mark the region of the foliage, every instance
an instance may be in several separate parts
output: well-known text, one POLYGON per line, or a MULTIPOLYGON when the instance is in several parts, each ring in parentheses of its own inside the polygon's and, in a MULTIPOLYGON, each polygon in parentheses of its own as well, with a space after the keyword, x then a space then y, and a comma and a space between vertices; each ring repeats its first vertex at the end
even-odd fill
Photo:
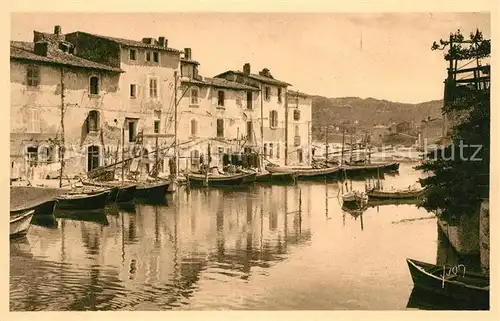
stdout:
POLYGON ((466 40, 459 30, 455 33, 450 34, 450 39, 446 41, 442 39, 438 43, 434 42, 430 50, 443 50, 451 44, 452 44, 451 48, 444 55, 445 60, 463 60, 489 57, 491 52, 491 40, 485 39, 483 38, 483 34, 478 30, 474 33, 470 33, 469 40, 466 40))
MULTIPOLYGON (((470 94, 466 96, 466 102, 455 108, 464 116, 461 123, 453 129, 451 144, 443 149, 429 153, 429 157, 423 164, 415 167, 429 174, 429 176, 420 180, 422 186, 427 187, 427 194, 422 206, 428 210, 438 212, 444 220, 452 222, 463 215, 471 215, 476 212, 483 198, 488 195, 489 177, 490 127, 490 103, 489 90, 475 90, 470 94)), ((452 47, 445 56, 454 59, 471 59, 476 52, 473 48, 478 40, 483 41, 481 32, 477 31, 475 35, 471 35, 471 41, 468 48, 462 47, 463 43, 457 43, 464 38, 459 33, 452 35, 452 47)), ((486 51, 481 53, 482 57, 490 56, 486 51)), ((449 42, 441 41, 441 45, 449 45, 449 42)), ((456 106, 448 106, 451 110, 456 106)))

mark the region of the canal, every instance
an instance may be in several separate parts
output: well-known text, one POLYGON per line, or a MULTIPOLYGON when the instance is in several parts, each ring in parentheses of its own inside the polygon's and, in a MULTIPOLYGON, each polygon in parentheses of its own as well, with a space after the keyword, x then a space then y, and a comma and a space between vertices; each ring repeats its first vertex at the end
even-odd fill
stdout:
MULTIPOLYGON (((419 303, 412 292, 413 284, 405 261, 407 257, 438 264, 457 261, 457 256, 439 233, 436 220, 424 210, 413 205, 386 205, 368 208, 360 217, 342 211, 337 198, 339 188, 336 182, 300 182, 295 186, 273 186, 259 185, 233 190, 181 189, 169 197, 169 206, 136 205, 134 209, 120 209, 85 219, 59 219, 56 227, 50 228, 33 225, 26 238, 10 243, 10 311, 56 310, 216 310, 220 309, 279 310, 396 310, 425 308, 425 304, 419 303)), ((401 164, 399 174, 394 176, 385 175, 383 188, 406 187, 415 182, 421 174, 412 169, 413 164, 401 164)), ((364 189, 364 181, 352 181, 353 188, 364 189)))

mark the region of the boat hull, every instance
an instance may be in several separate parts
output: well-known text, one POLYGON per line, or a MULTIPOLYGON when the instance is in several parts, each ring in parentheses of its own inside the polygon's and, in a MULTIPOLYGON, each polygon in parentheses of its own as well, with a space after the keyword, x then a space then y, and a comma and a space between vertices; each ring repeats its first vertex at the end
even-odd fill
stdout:
POLYGON ((102 209, 105 207, 107 198, 110 191, 108 190, 89 194, 79 195, 68 195, 65 197, 57 197, 57 208, 63 210, 91 210, 102 209))
POLYGON ((116 194, 114 200, 115 203, 132 202, 134 199, 135 192, 138 185, 132 184, 123 184, 120 182, 113 181, 111 182, 101 182, 87 181, 83 181, 83 184, 89 186, 102 187, 113 188, 117 188, 116 194))
MULTIPOLYGON (((256 179, 256 173, 245 173, 241 174, 222 176, 208 176, 208 187, 216 187, 239 186, 254 183, 256 179)), ((190 186, 205 186, 205 175, 199 174, 189 174, 187 177, 190 186)))
POLYGON ((374 190, 367 192, 368 196, 372 199, 414 199, 422 197, 425 193, 425 189, 421 189, 423 190, 414 191, 398 192, 387 192, 374 190))
POLYGON ((478 308, 489 308, 489 278, 485 277, 480 277, 476 274, 466 273, 462 276, 462 272, 459 272, 454 280, 448 280, 430 273, 430 269, 439 269, 440 267, 430 264, 410 259, 407 259, 408 267, 415 287, 425 291, 428 291, 438 295, 447 297, 450 299, 460 301, 474 306, 478 308), (488 284, 488 288, 478 286, 480 281, 488 284), (475 285, 465 283, 467 279, 471 280, 474 279, 475 285))
POLYGON ((166 201, 166 196, 169 185, 169 182, 160 182, 162 183, 146 184, 137 186, 135 192, 135 199, 139 201, 146 202, 162 203, 166 201))
POLYGON ((269 172, 274 173, 295 173, 297 179, 302 180, 311 180, 329 178, 337 178, 340 167, 335 167, 312 169, 314 168, 308 169, 303 169, 289 168, 276 166, 274 167, 268 167, 266 168, 269 172))
POLYGON ((14 238, 19 237, 26 235, 31 224, 31 221, 36 210, 32 209, 16 215, 11 215, 10 222, 10 238, 14 238))

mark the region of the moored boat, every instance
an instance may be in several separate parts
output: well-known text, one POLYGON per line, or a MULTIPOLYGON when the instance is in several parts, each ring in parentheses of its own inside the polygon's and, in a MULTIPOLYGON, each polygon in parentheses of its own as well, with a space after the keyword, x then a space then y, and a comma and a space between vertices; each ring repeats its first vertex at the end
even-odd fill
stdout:
POLYGON ((336 177, 339 171, 339 166, 335 167, 317 168, 292 168, 277 166, 270 166, 265 168, 272 173, 294 173, 298 179, 306 180, 307 179, 319 179, 327 177, 327 178, 336 177))
POLYGON ((425 194, 425 189, 424 188, 420 189, 408 189, 404 190, 386 191, 374 189, 368 190, 367 193, 370 199, 374 198, 379 199, 417 199, 421 197, 425 194))
POLYGON ((31 209, 35 210, 34 216, 47 215, 52 215, 56 205, 57 207, 55 197, 56 197, 69 191, 67 190, 51 188, 24 186, 10 186, 10 214, 19 214, 31 209))
POLYGON ((162 180, 163 181, 141 182, 137 184, 134 197, 136 200, 148 202, 161 203, 166 201, 166 196, 169 186, 170 182, 162 180))
POLYGON ((75 192, 71 192, 61 195, 56 198, 58 203, 57 208, 63 210, 69 209, 72 210, 89 210, 102 209, 106 206, 106 201, 111 190, 112 189, 110 189, 97 192, 89 192, 87 193, 83 192, 79 193, 75 192))
POLYGON ((406 259, 413 282, 415 287, 427 291, 443 296, 447 297, 453 300, 466 302, 480 308, 489 308, 489 276, 478 273, 468 272, 465 266, 457 266, 453 267, 445 266, 439 266, 407 258, 406 259))
POLYGON ((342 195, 342 207, 356 209, 364 207, 368 200, 368 196, 365 193, 356 191, 350 191, 342 195))
POLYGON ((191 173, 186 175, 186 177, 190 186, 204 186, 207 181, 209 187, 215 187, 236 186, 254 183, 256 178, 257 172, 246 172, 242 173, 223 175, 219 175, 207 174, 209 175, 191 173))
POLYGON ((26 234, 30 226, 32 218, 35 212, 34 208, 20 213, 11 215, 10 218, 10 238, 20 237, 26 234))
POLYGON ((118 181, 100 181, 82 180, 82 184, 87 186, 91 186, 109 188, 115 187, 117 190, 115 198, 115 203, 132 202, 134 199, 135 192, 138 185, 132 183, 126 182, 127 183, 122 183, 118 181))

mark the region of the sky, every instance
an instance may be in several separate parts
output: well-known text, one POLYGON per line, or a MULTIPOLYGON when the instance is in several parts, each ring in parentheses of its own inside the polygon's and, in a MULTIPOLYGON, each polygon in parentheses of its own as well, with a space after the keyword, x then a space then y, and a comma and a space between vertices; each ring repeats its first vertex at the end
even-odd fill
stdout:
POLYGON ((272 13, 124 13, 11 13, 11 40, 33 41, 33 31, 53 32, 54 25, 61 25, 63 33, 79 31, 137 40, 147 37, 166 36, 169 46, 177 49, 192 48, 192 58, 200 62, 199 71, 202 76, 212 77, 227 70, 241 70, 244 63, 249 62, 253 73, 268 67, 274 77, 292 84, 291 89, 328 97, 370 97, 408 103, 416 103, 443 98, 443 81, 446 76, 446 63, 443 58, 443 52, 430 50, 432 43, 459 29, 467 35, 479 28, 486 37, 490 38, 490 15, 485 13, 272 13))

